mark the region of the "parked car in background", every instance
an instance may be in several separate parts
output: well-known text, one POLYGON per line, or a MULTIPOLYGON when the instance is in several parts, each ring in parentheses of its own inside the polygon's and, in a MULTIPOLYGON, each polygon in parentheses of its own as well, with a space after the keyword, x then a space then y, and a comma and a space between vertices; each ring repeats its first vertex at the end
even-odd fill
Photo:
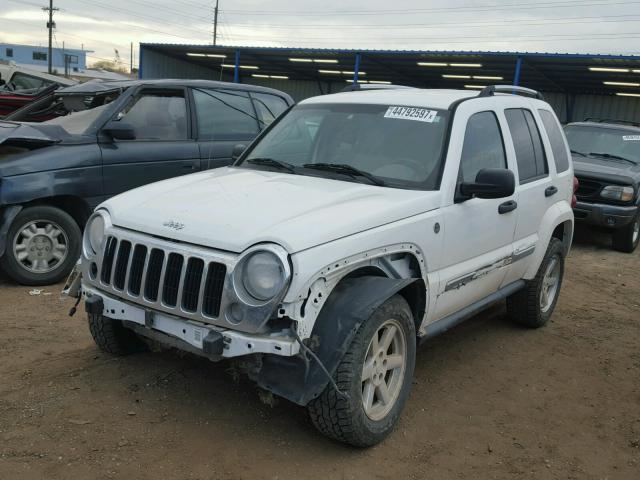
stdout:
POLYGON ((477 92, 453 90, 387 89, 334 94, 304 100, 285 114, 230 167, 149 185, 108 200, 97 209, 85 229, 82 261, 67 292, 84 297, 90 331, 98 347, 112 354, 128 354, 144 345, 140 338, 218 360, 240 357, 250 377, 265 389, 307 408, 314 424, 326 436, 357 446, 370 446, 383 440, 397 423, 411 388, 417 343, 442 332, 500 300, 507 299, 507 311, 515 322, 533 329, 548 323, 560 294, 566 256, 572 243, 574 178, 569 149, 554 111, 535 91, 506 85, 477 92))
POLYGON ((640 237, 640 125, 612 120, 592 120, 566 125, 565 132, 573 155, 575 174, 580 184, 576 193, 578 201, 574 211, 576 221, 611 232, 614 249, 631 254, 637 247, 640 237))
POLYGON ((41 123, 0 122, 0 265, 11 278, 26 285, 51 284, 67 276, 80 255, 82 229, 95 206, 112 196, 151 182, 231 164, 234 146, 248 143, 294 102, 287 94, 267 88, 221 82, 189 80, 123 81, 119 82, 93 82, 74 86, 55 93, 66 109, 74 113, 41 123))
MULTIPOLYGON (((63 77, 48 74, 18 66, 14 64, 6 64, 0 63, 0 119, 14 111, 28 104, 47 96, 53 91, 61 87, 75 85, 77 81, 63 77)), ((41 116, 36 121, 42 121, 52 117, 41 116)))

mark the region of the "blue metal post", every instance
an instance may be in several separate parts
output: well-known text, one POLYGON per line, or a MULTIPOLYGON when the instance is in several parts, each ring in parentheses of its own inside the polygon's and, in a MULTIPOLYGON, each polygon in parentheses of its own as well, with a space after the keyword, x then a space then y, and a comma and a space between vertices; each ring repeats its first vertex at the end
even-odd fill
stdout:
POLYGON ((138 60, 139 64, 138 71, 138 79, 142 79, 143 71, 143 47, 140 43, 139 48, 139 53, 138 60))
POLYGON ((360 68, 361 57, 360 53, 356 53, 355 60, 353 83, 356 84, 358 83, 359 70, 360 68))
POLYGON ((522 57, 518 55, 517 59, 515 69, 513 84, 513 86, 519 86, 520 82, 521 71, 522 63, 522 57))
POLYGON ((234 78, 234 83, 240 83, 240 77, 239 73, 240 67, 240 49, 236 49, 235 53, 235 57, 234 78))

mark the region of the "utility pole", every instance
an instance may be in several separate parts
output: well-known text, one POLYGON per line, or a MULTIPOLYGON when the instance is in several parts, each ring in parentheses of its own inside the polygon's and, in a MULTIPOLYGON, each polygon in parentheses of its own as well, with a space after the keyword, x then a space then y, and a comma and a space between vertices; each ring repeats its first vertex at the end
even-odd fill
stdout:
POLYGON ((133 42, 130 42, 130 75, 133 75, 133 42))
POLYGON ((48 73, 51 74, 52 72, 52 43, 53 29, 55 28, 55 24, 53 21, 53 15, 54 11, 58 11, 60 8, 53 8, 53 0, 49 0, 49 7, 42 7, 42 10, 48 12, 48 20, 47 24, 48 32, 48 53, 47 57, 48 61, 48 73))
POLYGON ((214 10, 214 15, 213 36, 213 45, 215 46, 217 42, 217 35, 218 15, 218 8, 219 0, 216 0, 216 2, 214 10))

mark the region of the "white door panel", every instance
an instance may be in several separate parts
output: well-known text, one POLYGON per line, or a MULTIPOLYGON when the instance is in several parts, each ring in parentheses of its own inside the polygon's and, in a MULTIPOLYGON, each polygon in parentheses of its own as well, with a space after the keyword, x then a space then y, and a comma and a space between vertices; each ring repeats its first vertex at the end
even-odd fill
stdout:
POLYGON ((444 234, 447 256, 443 261, 444 268, 440 269, 440 281, 435 319, 439 319, 495 292, 501 285, 508 269, 508 260, 513 252, 512 241, 516 224, 517 210, 504 214, 498 212, 499 205, 510 200, 518 201, 515 195, 504 199, 473 199, 446 207, 443 215, 446 220, 444 234))

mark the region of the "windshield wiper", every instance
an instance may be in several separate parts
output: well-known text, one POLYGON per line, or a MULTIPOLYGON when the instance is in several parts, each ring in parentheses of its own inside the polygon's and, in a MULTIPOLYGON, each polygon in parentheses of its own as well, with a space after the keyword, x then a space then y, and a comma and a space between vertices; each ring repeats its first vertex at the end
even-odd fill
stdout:
POLYGON ((585 153, 574 150, 571 150, 572 155, 573 154, 575 154, 579 155, 583 157, 587 157, 587 155, 585 153))
POLYGON ((295 170, 295 166, 286 162, 281 161, 269 158, 252 158, 245 161, 248 163, 253 164, 261 166, 266 166, 275 168, 280 170, 284 170, 294 174, 295 170))
POLYGON ((345 174, 355 178, 359 176, 365 178, 375 185, 384 186, 385 182, 373 175, 367 172, 346 164, 318 163, 303 164, 303 168, 313 169, 333 172, 345 174))
POLYGON ((590 152, 589 154, 590 156, 594 156, 619 160, 628 162, 634 165, 638 165, 638 163, 630 159, 616 155, 606 153, 590 152))

